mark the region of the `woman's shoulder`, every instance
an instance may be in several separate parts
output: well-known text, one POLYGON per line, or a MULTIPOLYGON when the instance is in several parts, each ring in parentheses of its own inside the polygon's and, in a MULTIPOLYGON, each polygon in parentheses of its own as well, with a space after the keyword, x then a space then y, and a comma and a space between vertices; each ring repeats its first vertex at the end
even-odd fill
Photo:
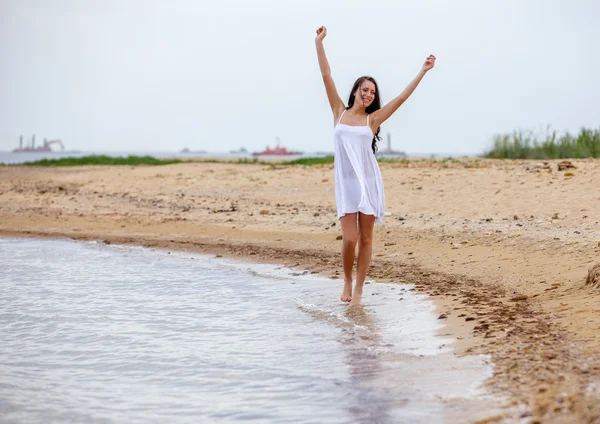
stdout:
POLYGON ((344 113, 346 110, 345 105, 344 107, 340 107, 339 109, 333 111, 334 125, 335 127, 339 121, 341 117, 344 113))

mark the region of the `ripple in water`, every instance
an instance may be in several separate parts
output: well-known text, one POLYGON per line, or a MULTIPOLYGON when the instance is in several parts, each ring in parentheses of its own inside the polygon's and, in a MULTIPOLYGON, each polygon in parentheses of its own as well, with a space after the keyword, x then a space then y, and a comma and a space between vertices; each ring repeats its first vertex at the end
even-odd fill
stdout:
POLYGON ((0 328, 0 416, 3 422, 222 422, 415 423, 460 422, 462 417, 474 417, 498 404, 479 387, 492 370, 483 357, 455 357, 435 331, 438 327, 432 304, 406 286, 375 283, 365 286, 365 307, 356 311, 339 302, 340 282, 276 266, 241 263, 199 255, 67 241, 0 239, 0 328))

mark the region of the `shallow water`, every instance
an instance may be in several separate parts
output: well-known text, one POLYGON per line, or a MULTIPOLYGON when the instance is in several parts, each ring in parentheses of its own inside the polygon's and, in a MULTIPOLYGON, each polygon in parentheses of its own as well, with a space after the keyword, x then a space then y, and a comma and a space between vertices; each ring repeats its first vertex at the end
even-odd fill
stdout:
POLYGON ((430 423, 459 422, 492 413, 499 401, 486 394, 480 386, 493 370, 483 356, 456 357, 448 346, 450 341, 435 335, 440 326, 433 304, 407 286, 373 283, 365 286, 364 308, 350 308, 338 301, 342 283, 305 272, 269 265, 249 264, 207 256, 92 243, 22 239, 0 239, 0 416, 2 422, 226 422, 305 423, 430 423))

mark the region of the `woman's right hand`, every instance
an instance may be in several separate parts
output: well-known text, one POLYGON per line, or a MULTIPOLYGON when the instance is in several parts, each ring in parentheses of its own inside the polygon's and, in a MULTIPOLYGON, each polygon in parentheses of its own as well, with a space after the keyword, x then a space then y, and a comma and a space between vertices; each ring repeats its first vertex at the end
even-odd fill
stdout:
POLYGON ((321 27, 317 29, 316 34, 317 32, 317 35, 315 39, 315 42, 322 42, 326 35, 327 35, 327 31, 326 27, 322 26, 321 27))

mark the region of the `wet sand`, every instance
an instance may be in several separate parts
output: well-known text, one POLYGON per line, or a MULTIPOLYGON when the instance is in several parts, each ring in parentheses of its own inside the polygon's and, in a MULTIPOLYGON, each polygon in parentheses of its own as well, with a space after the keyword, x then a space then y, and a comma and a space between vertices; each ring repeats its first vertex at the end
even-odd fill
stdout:
MULTIPOLYGON (((448 323, 444 331, 457 339, 456 352, 489 354, 496 368, 488 384, 488 388, 530 408, 526 418, 532 422, 598 422, 600 418, 598 379, 600 375, 600 289, 585 284, 589 268, 600 260, 600 229, 597 211, 600 204, 600 160, 572 160, 573 168, 558 170, 558 161, 496 161, 463 159, 443 161, 419 160, 381 165, 386 191, 386 211, 391 212, 383 224, 375 226, 373 260, 369 278, 384 282, 414 283, 420 292, 430 294, 440 307, 440 318, 448 323)), ((339 227, 336 217, 332 166, 294 167, 213 163, 192 163, 166 166, 46 168, 0 167, 0 236, 65 237, 214 253, 304 268, 336 278, 341 278, 339 227)), ((494 415, 487 422, 503 417, 494 415)))

